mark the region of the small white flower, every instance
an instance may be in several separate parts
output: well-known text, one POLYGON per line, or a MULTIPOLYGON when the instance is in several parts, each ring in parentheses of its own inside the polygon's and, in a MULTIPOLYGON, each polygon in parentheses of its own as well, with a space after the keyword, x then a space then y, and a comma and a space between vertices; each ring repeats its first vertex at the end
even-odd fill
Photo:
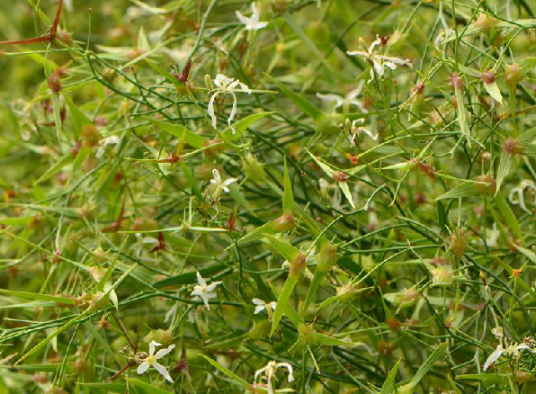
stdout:
POLYGON ((172 345, 165 349, 161 349, 155 354, 156 347, 163 346, 155 341, 152 341, 149 346, 149 353, 147 356, 139 366, 137 370, 137 374, 142 374, 146 372, 151 366, 157 370, 163 377, 171 383, 173 383, 173 381, 165 367, 156 361, 165 356, 171 352, 175 347, 175 345, 172 345))
POLYGON ((231 113, 228 119, 228 124, 233 129, 233 135, 235 131, 232 127, 232 122, 236 114, 237 108, 237 100, 235 90, 238 85, 244 93, 250 94, 252 93, 248 86, 235 79, 229 78, 222 74, 218 74, 213 82, 217 87, 211 91, 212 96, 209 101, 208 108, 208 113, 212 120, 212 124, 215 129, 217 128, 217 118, 214 109, 214 100, 220 95, 230 94, 233 99, 233 104, 231 113))
POLYGON ((375 50, 376 46, 381 45, 381 38, 377 35, 375 40, 369 47, 363 51, 349 51, 346 53, 350 56, 358 56, 362 57, 371 62, 373 67, 371 70, 371 79, 375 78, 374 77, 374 70, 381 78, 385 73, 385 67, 392 69, 396 69, 398 65, 404 66, 405 65, 412 67, 412 65, 409 59, 400 59, 400 58, 383 55, 378 51, 375 50))
POLYGON ((326 94, 316 93, 318 98, 325 102, 334 102, 333 109, 334 110, 341 107, 348 108, 353 105, 357 106, 364 114, 368 112, 360 100, 357 100, 357 98, 361 93, 363 89, 364 85, 364 81, 362 80, 356 89, 351 91, 344 97, 334 94, 326 94))
POLYGON ((500 235, 500 232, 497 227, 496 223, 494 223, 491 231, 489 231, 488 236, 486 239, 486 244, 490 247, 494 247, 498 246, 497 241, 500 235))
POLYGON ((274 311, 275 311, 276 306, 276 302, 271 302, 267 303, 261 299, 255 298, 251 301, 256 305, 255 309, 254 314, 257 314, 266 309, 268 313, 270 308, 274 311))
POLYGON ((356 138, 359 133, 364 133, 368 136, 375 141, 377 141, 379 135, 372 132, 366 128, 358 125, 364 124, 365 120, 364 118, 360 118, 353 121, 352 120, 351 127, 352 139, 355 141, 356 138))
POLYGON ((500 344, 499 344, 494 352, 489 356, 484 365, 483 371, 485 371, 493 364, 504 354, 511 356, 516 359, 520 357, 520 352, 526 349, 534 353, 536 352, 536 351, 532 349, 525 343, 519 344, 512 344, 508 346, 504 347, 500 344))
POLYGON ((223 282, 218 281, 211 283, 209 286, 198 271, 196 274, 198 279, 198 285, 194 286, 194 290, 192 291, 191 296, 197 296, 202 299, 208 311, 210 308, 208 301, 212 298, 216 298, 214 291, 217 286, 223 282))
POLYGON ((228 186, 233 183, 237 181, 235 178, 230 178, 224 181, 222 181, 221 175, 217 169, 213 169, 213 178, 214 179, 210 180, 210 183, 216 186, 216 190, 214 194, 219 194, 222 190, 227 193, 229 193, 229 191, 228 186))
POLYGON ((268 394, 274 394, 275 392, 272 383, 275 374, 278 368, 284 368, 288 370, 288 382, 293 382, 294 378, 293 373, 293 368, 289 363, 283 362, 270 361, 266 366, 256 371, 254 377, 256 382, 260 375, 260 380, 265 379, 268 384, 268 394))
POLYGON ((113 135, 99 141, 99 147, 96 154, 96 158, 99 159, 103 156, 107 145, 114 145, 119 143, 121 139, 117 136, 113 135))
POLYGON ((247 31, 253 31, 262 29, 268 25, 268 22, 260 22, 260 15, 256 7, 256 3, 252 3, 251 6, 252 10, 252 14, 250 18, 245 17, 240 11, 236 11, 236 15, 238 18, 245 26, 247 31))
POLYGON ((536 206, 536 185, 533 181, 529 180, 523 180, 517 188, 512 188, 509 194, 509 200, 511 204, 515 205, 519 205, 521 209, 530 214, 534 213, 527 209, 525 202, 524 195, 526 189, 532 189, 535 196, 535 200, 534 202, 536 206), (517 199, 515 198, 517 195, 517 199))

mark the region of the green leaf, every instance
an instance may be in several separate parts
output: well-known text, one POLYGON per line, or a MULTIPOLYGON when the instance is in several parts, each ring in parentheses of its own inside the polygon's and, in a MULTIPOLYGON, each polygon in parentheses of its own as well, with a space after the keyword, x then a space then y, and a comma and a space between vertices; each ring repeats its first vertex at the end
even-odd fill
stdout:
POLYGON ((76 301, 75 299, 63 297, 44 294, 35 293, 23 291, 17 291, 4 289, 0 289, 0 293, 26 299, 30 299, 34 300, 54 302, 60 304, 75 305, 76 301))
POLYGON ((410 391, 405 391, 405 393, 413 392, 413 390, 420 382, 425 376, 431 370, 433 366, 442 356, 448 346, 447 341, 438 346, 419 368, 418 370, 409 383, 403 387, 407 387, 410 391))
POLYGON ((268 234, 265 234, 265 236, 269 241, 276 251, 287 261, 292 262, 299 256, 301 252, 297 248, 293 246, 289 243, 285 241, 268 234))
POLYGON ((463 90, 455 86, 455 93, 457 101, 458 119, 462 133, 467 137, 467 142, 469 147, 471 141, 470 137, 470 133, 469 128, 467 121, 467 117, 466 110, 464 105, 464 101, 463 90))
POLYGON ((125 380, 131 385, 135 387, 143 390, 151 394, 174 394, 170 391, 169 391, 156 387, 155 383, 147 383, 141 380, 134 378, 126 378, 125 380))
POLYGON ((519 240, 523 240, 522 232, 516 217, 505 198, 502 192, 498 192, 495 197, 495 202, 501 214, 505 220, 507 224, 517 236, 519 240))
POLYGON ((235 131, 234 135, 230 127, 226 128, 222 133, 222 138, 227 141, 233 141, 239 139, 246 130, 252 125, 256 122, 274 113, 275 112, 263 112, 261 113, 257 113, 250 115, 243 119, 235 123, 233 123, 233 127, 235 131))
POLYGON ((92 124, 91 120, 77 107, 69 96, 64 95, 65 103, 66 101, 70 113, 72 117, 74 128, 74 136, 76 140, 79 140, 81 136, 81 130, 84 125, 92 124))
POLYGON ((298 281, 298 277, 292 277, 289 275, 284 285, 279 297, 277 301, 276 308, 274 312, 270 334, 271 337, 276 329, 287 307, 287 304, 291 294, 298 281))
POLYGON ((436 198, 435 201, 438 201, 448 199, 454 199, 472 196, 477 194, 476 184, 472 182, 465 182, 450 190, 436 198))
POLYGON ((285 157, 284 166, 284 188, 283 205, 283 209, 284 213, 293 213, 294 209, 294 200, 292 188, 292 184, 289 176, 286 158, 285 157))
POLYGON ((496 101, 501 104, 502 104, 503 100, 501 92, 498 86, 497 82, 495 82, 490 84, 484 83, 484 87, 490 96, 496 101))
POLYGON ((246 198, 240 190, 239 186, 235 183, 233 183, 227 186, 229 190, 229 194, 236 202, 237 203, 249 211, 252 215, 256 216, 256 214, 246 198))
POLYGON ((316 108, 313 104, 300 94, 296 93, 288 88, 283 84, 272 77, 266 74, 266 75, 270 80, 273 83, 290 99, 307 115, 314 120, 317 120, 324 116, 322 112, 316 108))
POLYGON ((68 151, 66 154, 51 167, 36 181, 35 181, 34 185, 38 185, 38 184, 48 180, 56 174, 63 168, 72 162, 74 159, 72 152, 68 151))
POLYGON ((222 365, 216 361, 202 354, 200 356, 202 357, 221 372, 231 378, 232 382, 236 384, 237 385, 242 386, 245 390, 249 391, 251 387, 251 385, 233 372, 222 365))
MULTIPOLYGON (((189 272, 171 277, 158 281, 153 284, 153 287, 160 288, 175 285, 184 285, 197 283, 196 272, 189 272)), ((228 266, 224 264, 218 264, 207 268, 201 269, 199 271, 203 277, 210 277, 216 273, 221 271, 228 266)))
POLYGON ((509 153, 503 150, 501 154, 500 159, 499 166, 497 171, 496 186, 496 194, 500 191, 502 184, 509 173, 512 165, 512 160, 513 156, 509 153))
POLYGON ((151 123, 156 127, 173 136, 181 138, 184 132, 185 136, 185 140, 187 144, 197 149, 199 149, 205 146, 207 141, 205 138, 197 134, 183 126, 178 124, 172 124, 157 120, 151 119, 151 123))
POLYGON ((395 381, 397 373, 398 368, 400 364, 401 360, 399 359, 397 363, 395 365, 391 370, 387 378, 382 386, 380 394, 391 394, 395 392, 395 381))
POLYGON ((315 332, 314 337, 315 343, 320 344, 326 346, 352 346, 352 343, 347 342, 337 338, 327 335, 315 332))

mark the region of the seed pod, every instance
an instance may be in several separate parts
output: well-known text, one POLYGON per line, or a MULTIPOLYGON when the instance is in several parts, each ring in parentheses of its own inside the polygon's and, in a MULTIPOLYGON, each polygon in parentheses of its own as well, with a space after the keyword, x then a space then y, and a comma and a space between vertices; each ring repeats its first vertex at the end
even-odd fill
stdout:
POLYGON ((300 252, 291 263, 290 271, 289 273, 289 277, 294 278, 301 276, 301 275, 305 269, 306 261, 306 255, 300 252))

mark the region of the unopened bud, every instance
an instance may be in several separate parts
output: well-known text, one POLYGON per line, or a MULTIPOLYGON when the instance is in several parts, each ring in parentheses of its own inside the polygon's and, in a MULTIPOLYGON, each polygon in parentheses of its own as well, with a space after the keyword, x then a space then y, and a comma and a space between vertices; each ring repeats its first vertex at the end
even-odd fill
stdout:
POLYGON ((84 145, 88 147, 94 147, 98 145, 99 139, 99 133, 96 126, 92 124, 87 124, 82 127, 81 132, 82 137, 84 141, 84 145))
POLYGON ((59 77, 56 73, 52 73, 49 78, 48 85, 52 92, 57 94, 58 93, 61 91, 61 82, 59 77))
POLYGON ((463 80, 457 73, 453 73, 450 78, 450 83, 452 87, 452 88, 456 89, 456 88, 461 90, 464 86, 463 80))
POLYGON ((493 84, 496 80, 495 74, 494 72, 490 70, 486 70, 485 72, 480 75, 480 80, 481 78, 482 82, 488 85, 493 84))
POLYGON ((306 255, 300 252, 291 263, 291 265, 289 275, 290 277, 295 278, 299 277, 303 272, 305 270, 306 262, 306 255))
POLYGON ((519 64, 515 63, 510 65, 506 66, 504 74, 504 79, 507 84, 511 87, 513 88, 518 85, 522 78, 519 64))
POLYGON ((456 259, 460 259, 463 255, 464 254, 467 241, 466 240, 463 231, 459 230, 455 230, 457 231, 453 232, 450 238, 450 249, 453 253, 456 259))
POLYGON ((476 178, 476 179, 478 183, 476 184, 476 188, 480 193, 485 194, 494 195, 496 191, 496 180, 490 175, 481 175, 476 178))
POLYGON ((520 155, 524 153, 525 149, 523 145, 519 141, 512 138, 507 138, 504 142, 502 147, 504 151, 510 154, 514 155, 518 154, 520 155))
POLYGON ((321 250, 318 256, 317 261, 317 269, 323 273, 327 273, 332 266, 337 263, 338 257, 337 252, 337 248, 330 244, 326 244, 321 250))
POLYGON ((274 229, 278 232, 283 232, 291 230, 294 226, 295 224, 295 220, 294 216, 290 213, 286 213, 281 216, 275 220, 274 227, 274 229))

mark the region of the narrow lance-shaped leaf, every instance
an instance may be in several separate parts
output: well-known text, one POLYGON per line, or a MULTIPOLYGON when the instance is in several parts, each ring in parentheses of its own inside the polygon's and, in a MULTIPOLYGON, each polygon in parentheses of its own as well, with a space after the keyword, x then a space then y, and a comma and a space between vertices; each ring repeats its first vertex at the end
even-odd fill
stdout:
POLYGON ((249 391, 250 387, 250 384, 241 378, 233 372, 216 361, 202 354, 201 353, 201 357, 202 357, 213 366, 219 370, 221 372, 226 375, 231 379, 234 384, 241 386, 245 389, 249 391))
POLYGON ((497 181, 496 193, 498 193, 505 179, 509 174, 512 163, 512 155, 504 150, 503 150, 500 157, 499 167, 497 171, 497 181))
POLYGON ((420 367, 409 383, 399 388, 399 392, 405 394, 412 394, 415 388, 420 382, 428 373, 432 368, 436 361, 440 359, 448 346, 447 341, 438 346, 420 367))
POLYGON ((382 386, 380 394, 391 394, 395 392, 395 381, 397 373, 398 368, 400 364, 401 360, 398 360, 398 361, 395 365, 391 370, 387 378, 382 386))
POLYGON ((455 86, 455 93, 457 101, 458 119, 462 133, 467 137, 467 141, 469 148, 471 145, 471 143, 469 127, 467 121, 467 117, 466 110, 464 105, 463 88, 455 86))

